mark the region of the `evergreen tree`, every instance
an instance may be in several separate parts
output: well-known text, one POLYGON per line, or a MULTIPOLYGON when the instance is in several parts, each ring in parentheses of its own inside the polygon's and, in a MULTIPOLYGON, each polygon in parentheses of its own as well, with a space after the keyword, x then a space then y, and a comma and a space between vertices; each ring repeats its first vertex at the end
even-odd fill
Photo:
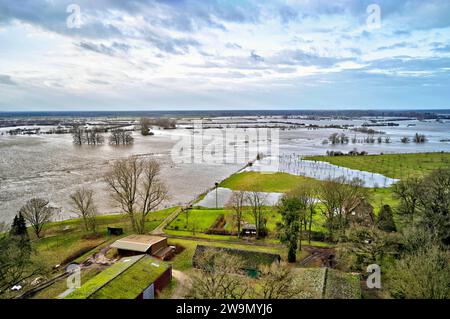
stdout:
POLYGON ((296 262, 296 256, 300 234, 300 213, 302 206, 300 202, 296 197, 286 194, 280 200, 278 206, 278 210, 282 217, 282 222, 279 226, 281 231, 280 236, 280 240, 287 245, 288 249, 288 262, 296 262))
POLYGON ((21 213, 19 213, 19 214, 15 216, 10 230, 10 235, 15 236, 28 237, 28 234, 25 220, 21 213))
POLYGON ((396 227, 393 217, 392 208, 388 205, 383 205, 380 210, 377 220, 377 225, 378 229, 388 232, 394 232, 397 230, 396 227))
POLYGON ((12 239, 17 241, 18 246, 24 253, 29 254, 31 251, 31 246, 25 220, 21 213, 19 213, 19 214, 15 216, 10 230, 10 235, 12 239))

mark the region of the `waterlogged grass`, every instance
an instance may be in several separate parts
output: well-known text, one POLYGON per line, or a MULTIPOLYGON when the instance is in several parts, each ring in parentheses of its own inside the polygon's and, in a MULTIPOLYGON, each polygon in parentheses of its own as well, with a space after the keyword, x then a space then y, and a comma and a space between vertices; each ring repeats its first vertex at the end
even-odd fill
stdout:
POLYGON ((429 174, 434 170, 440 168, 450 167, 450 153, 414 153, 412 154, 392 154, 378 155, 356 156, 319 156, 307 157, 304 159, 327 162, 336 165, 353 169, 377 173, 381 174, 388 177, 400 179, 412 176, 423 176, 429 174))
POLYGON ((279 192, 284 193, 302 185, 315 185, 321 182, 311 178, 284 173, 267 173, 255 172, 249 171, 251 172, 244 172, 235 174, 224 180, 219 186, 236 190, 241 190, 252 191, 252 190, 264 192, 279 192))

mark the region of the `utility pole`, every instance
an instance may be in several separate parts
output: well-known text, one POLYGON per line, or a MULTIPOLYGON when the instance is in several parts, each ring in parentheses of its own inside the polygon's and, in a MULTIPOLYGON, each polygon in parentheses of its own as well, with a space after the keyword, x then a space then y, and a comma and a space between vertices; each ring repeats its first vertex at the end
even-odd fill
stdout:
POLYGON ((216 198, 216 209, 218 209, 218 189, 219 183, 217 182, 215 182, 216 198))

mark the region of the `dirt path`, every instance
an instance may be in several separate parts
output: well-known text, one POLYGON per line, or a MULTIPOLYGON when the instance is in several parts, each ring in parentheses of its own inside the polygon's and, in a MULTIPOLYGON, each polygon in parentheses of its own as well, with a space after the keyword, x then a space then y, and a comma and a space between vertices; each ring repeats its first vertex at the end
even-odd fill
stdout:
POLYGON ((165 233, 163 231, 166 226, 175 219, 176 219, 178 215, 182 212, 183 208, 184 207, 179 207, 181 208, 178 208, 163 220, 154 230, 150 232, 150 234, 155 235, 161 235, 165 233))
POLYGON ((306 246, 302 247, 310 254, 299 262, 299 266, 307 266, 311 264, 318 263, 323 267, 327 267, 334 268, 335 266, 335 250, 332 248, 322 247, 306 246))
POLYGON ((178 283, 176 288, 171 298, 172 299, 184 299, 186 294, 188 291, 191 285, 190 280, 188 276, 182 272, 177 270, 172 270, 172 274, 175 279, 176 279, 178 283))

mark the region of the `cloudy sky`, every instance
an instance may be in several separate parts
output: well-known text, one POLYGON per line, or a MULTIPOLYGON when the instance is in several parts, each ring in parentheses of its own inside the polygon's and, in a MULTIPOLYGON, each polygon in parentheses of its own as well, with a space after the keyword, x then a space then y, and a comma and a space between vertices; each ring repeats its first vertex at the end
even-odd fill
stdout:
POLYGON ((50 110, 130 110, 188 109, 418 109, 450 108, 450 0, 422 0, 397 1, 393 0, 275 0, 271 1, 249 0, 44 0, 0 0, 0 111, 50 110), (381 20, 376 20, 379 7, 381 20))

